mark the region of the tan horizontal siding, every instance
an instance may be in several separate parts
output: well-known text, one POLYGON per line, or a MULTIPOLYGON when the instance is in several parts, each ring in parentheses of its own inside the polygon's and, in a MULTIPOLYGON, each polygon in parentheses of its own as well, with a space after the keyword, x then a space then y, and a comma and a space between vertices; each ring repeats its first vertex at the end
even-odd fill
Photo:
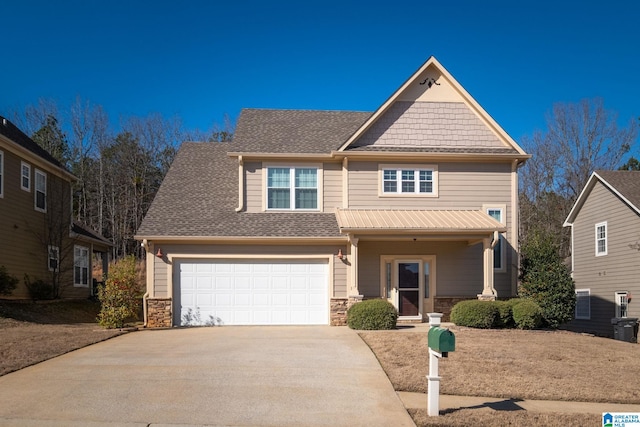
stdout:
MULTIPOLYGON (((573 239, 574 279, 577 289, 591 289, 591 321, 573 321, 573 325, 603 335, 610 335, 614 331, 609 319, 615 316, 615 291, 628 291, 635 295, 640 295, 640 252, 628 246, 640 241, 640 217, 598 181, 575 219, 573 227, 573 239), (607 244, 608 254, 604 256, 595 256, 595 224, 607 221, 607 244)), ((640 317, 640 305, 631 303, 629 307, 629 317, 640 317)))
POLYGON ((324 212, 333 212, 337 208, 342 207, 342 166, 338 163, 324 163, 323 166, 324 171, 323 172, 324 181, 323 208, 324 212))
MULTIPOLYGON (((24 275, 28 274, 31 280, 41 279, 50 282, 50 273, 48 269, 48 261, 47 242, 45 236, 47 216, 52 214, 51 203, 61 203, 65 209, 64 214, 66 218, 70 218, 70 200, 68 183, 53 174, 47 173, 47 179, 48 191, 47 196, 48 214, 36 211, 34 205, 35 166, 27 161, 31 166, 31 191, 21 190, 21 159, 12 153, 0 147, 4 154, 4 195, 0 200, 0 265, 4 265, 9 273, 19 278, 19 285, 10 297, 17 298, 30 298, 24 283, 24 275), (58 189, 62 185, 66 187, 62 195, 58 189)), ((61 269, 68 271, 73 267, 73 253, 69 256, 61 256, 62 260, 61 269)), ((65 278, 61 285, 66 288, 72 285, 71 279, 65 278)), ((73 243, 69 239, 65 239, 63 246, 70 247, 72 252, 73 243)), ((62 247, 61 252, 66 249, 62 247)))
POLYGON ((246 191, 245 195, 246 211, 249 212, 261 212, 263 209, 262 196, 263 198, 263 176, 261 162, 245 162, 245 185, 246 191))

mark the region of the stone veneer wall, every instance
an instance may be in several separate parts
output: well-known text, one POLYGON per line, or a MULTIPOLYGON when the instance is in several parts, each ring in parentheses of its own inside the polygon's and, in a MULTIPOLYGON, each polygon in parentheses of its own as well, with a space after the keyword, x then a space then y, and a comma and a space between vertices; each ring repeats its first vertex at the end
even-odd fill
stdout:
POLYGON ((353 305, 358 302, 362 301, 362 296, 355 296, 357 297, 341 298, 331 298, 330 303, 330 326, 346 326, 347 324, 346 318, 348 309, 353 305))
MULTIPOLYGON (((454 305, 461 301, 470 300, 475 298, 465 297, 436 297, 434 301, 434 312, 443 314, 441 321, 444 322, 450 322, 450 314, 452 309, 454 305)), ((428 317, 424 320, 428 322, 428 317)))
POLYGON ((147 299, 147 328, 168 328, 172 326, 172 317, 171 308, 172 302, 171 298, 161 298, 157 299, 147 299))

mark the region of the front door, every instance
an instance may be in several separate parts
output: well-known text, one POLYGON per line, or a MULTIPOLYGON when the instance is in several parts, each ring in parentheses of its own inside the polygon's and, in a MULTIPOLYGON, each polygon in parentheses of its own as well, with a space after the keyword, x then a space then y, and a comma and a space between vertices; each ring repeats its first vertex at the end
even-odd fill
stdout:
POLYGON ((398 299, 397 306, 399 317, 413 317, 421 315, 421 285, 420 262, 408 261, 399 261, 396 263, 397 269, 397 285, 398 299))
POLYGON ((435 256, 431 255, 416 257, 404 257, 389 255, 382 255, 381 260, 382 295, 387 297, 397 309, 400 318, 407 319, 422 319, 425 313, 433 311, 433 296, 435 285, 435 256))

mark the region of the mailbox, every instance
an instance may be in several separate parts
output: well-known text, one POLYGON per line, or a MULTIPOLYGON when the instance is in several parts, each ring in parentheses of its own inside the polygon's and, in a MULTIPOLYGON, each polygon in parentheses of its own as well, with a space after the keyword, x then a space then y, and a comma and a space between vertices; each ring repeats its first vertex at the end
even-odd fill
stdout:
POLYGON ((446 353, 455 351, 455 335, 448 329, 437 327, 431 327, 428 333, 428 347, 435 351, 442 353, 446 353))

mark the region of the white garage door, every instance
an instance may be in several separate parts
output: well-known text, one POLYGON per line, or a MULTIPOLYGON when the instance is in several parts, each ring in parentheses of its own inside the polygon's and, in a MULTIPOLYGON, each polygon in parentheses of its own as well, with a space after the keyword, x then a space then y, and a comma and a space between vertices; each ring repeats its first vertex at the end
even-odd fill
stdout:
POLYGON ((184 261, 179 263, 179 292, 174 292, 175 296, 179 295, 180 300, 175 303, 180 308, 180 319, 174 319, 174 324, 187 325, 220 324, 225 325, 287 325, 328 324, 329 316, 328 269, 326 260, 254 260, 184 261))

